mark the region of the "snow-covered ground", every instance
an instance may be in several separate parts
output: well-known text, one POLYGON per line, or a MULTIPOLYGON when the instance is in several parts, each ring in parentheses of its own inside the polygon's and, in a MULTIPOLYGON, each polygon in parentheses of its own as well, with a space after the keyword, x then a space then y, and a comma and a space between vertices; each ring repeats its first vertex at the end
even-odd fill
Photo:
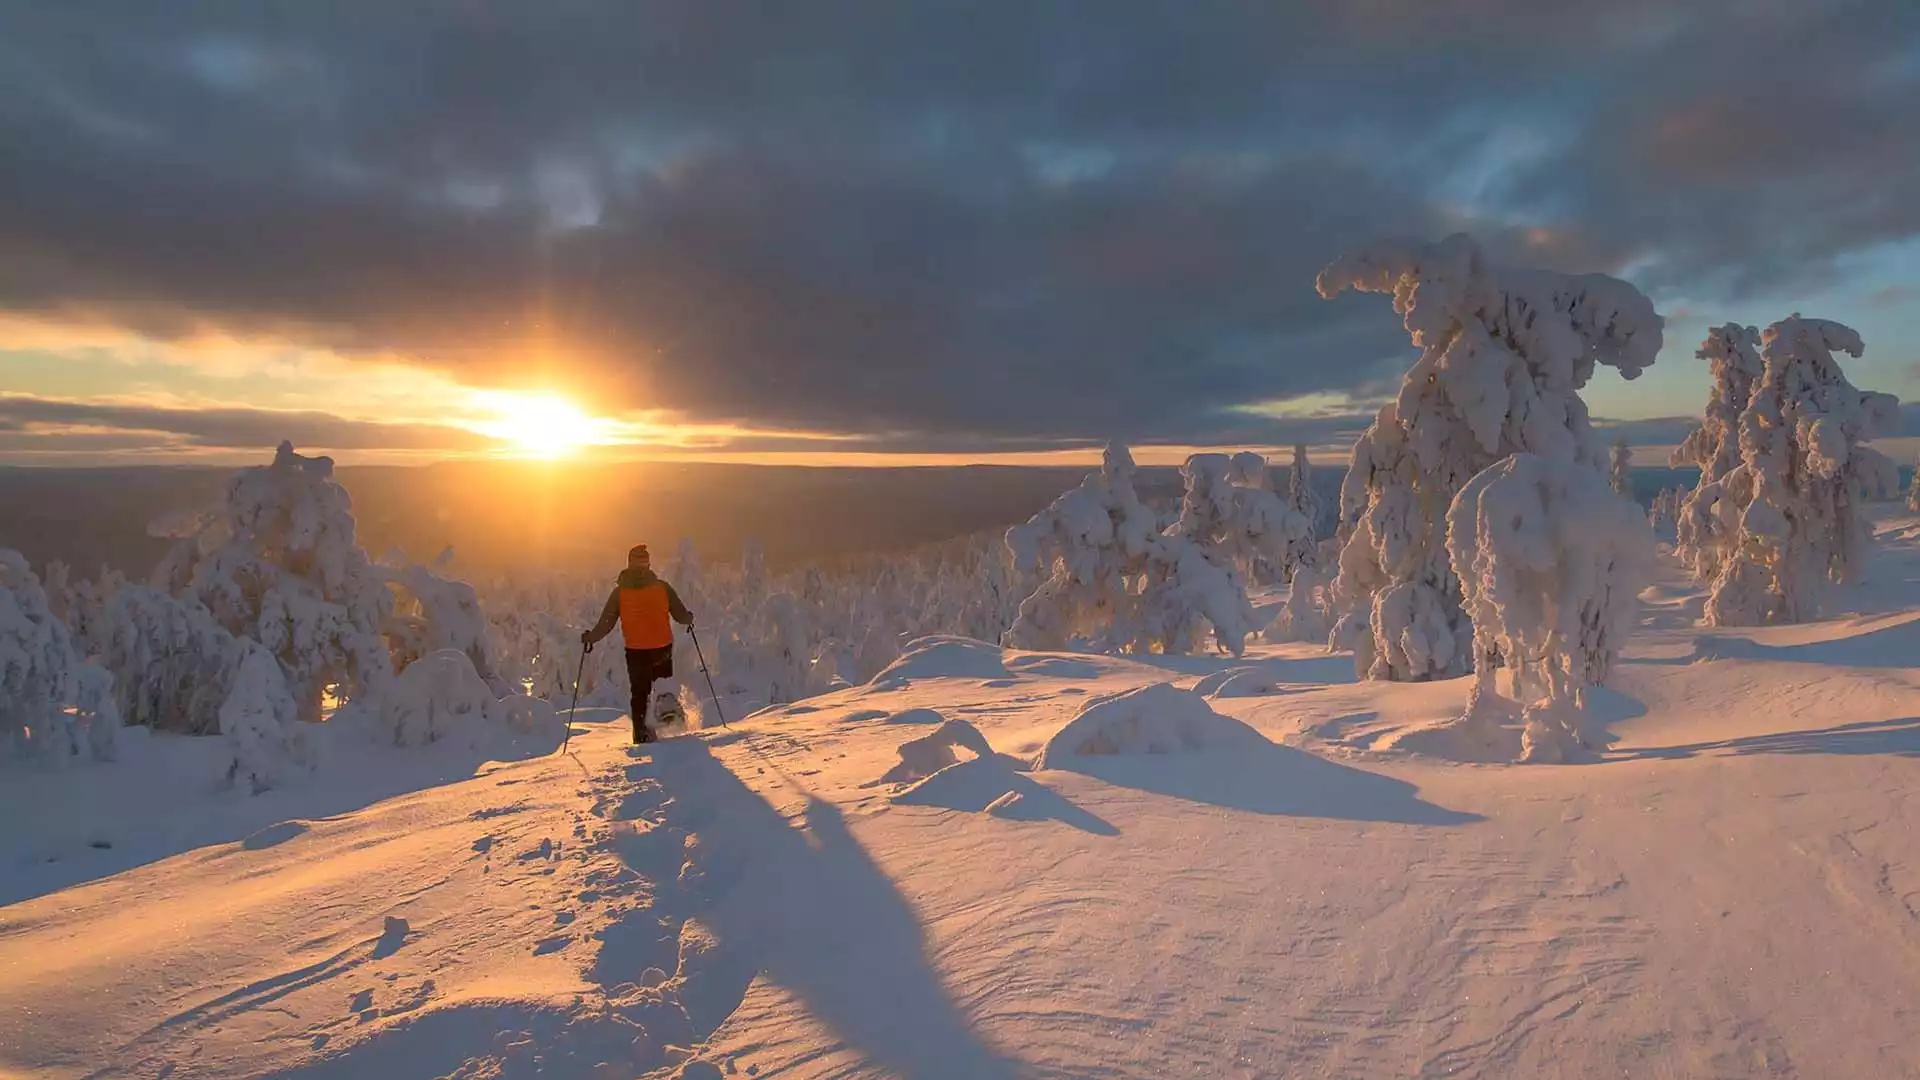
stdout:
POLYGON ((634 752, 616 712, 582 710, 568 756, 554 730, 475 749, 381 749, 262 795, 208 794, 219 740, 157 736, 113 762, 0 778, 0 1075, 63 1077, 1210 1077, 1920 1077, 1920 798, 1920 520, 1882 520, 1870 581, 1846 597, 1854 615, 1794 627, 1696 629, 1701 600, 1666 555, 1611 684, 1592 699, 1611 745, 1595 765, 1511 766, 1433 726, 1461 714, 1470 682, 1355 683, 1350 658, 1302 645, 1252 645, 1245 657, 1120 658, 1006 651, 956 638, 923 643, 873 681, 634 752))

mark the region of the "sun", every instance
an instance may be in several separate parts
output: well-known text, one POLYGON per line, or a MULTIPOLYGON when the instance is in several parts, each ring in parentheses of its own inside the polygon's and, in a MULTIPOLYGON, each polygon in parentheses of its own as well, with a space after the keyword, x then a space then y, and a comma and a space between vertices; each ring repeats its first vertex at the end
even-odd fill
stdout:
POLYGON ((552 394, 501 394, 491 403, 498 418, 484 427, 486 433, 502 440, 523 456, 548 459, 568 456, 598 442, 602 423, 566 399, 552 394))

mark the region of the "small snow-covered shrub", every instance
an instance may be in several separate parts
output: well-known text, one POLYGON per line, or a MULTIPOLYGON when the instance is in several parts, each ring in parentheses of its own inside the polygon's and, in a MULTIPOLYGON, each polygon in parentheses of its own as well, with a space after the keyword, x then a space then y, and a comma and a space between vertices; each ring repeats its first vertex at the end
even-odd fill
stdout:
POLYGON ((251 639, 239 639, 240 656, 226 697, 218 712, 219 727, 231 756, 226 775, 228 782, 256 794, 279 785, 299 774, 312 771, 324 761, 326 732, 324 726, 302 722, 281 667, 271 652, 251 639))
POLYGON ((959 761, 954 752, 955 748, 967 750, 978 758, 990 758, 995 754, 984 736, 971 724, 963 720, 945 720, 929 734, 901 743, 897 749, 899 761, 876 782, 880 785, 908 784, 925 778, 959 761))
MULTIPOLYGON (((1633 618, 1638 594, 1650 575, 1653 541, 1645 515, 1616 495, 1595 468, 1567 460, 1521 453, 1485 470, 1460 491, 1448 516, 1448 549, 1474 629, 1475 699, 1493 694, 1495 670, 1503 665, 1510 675, 1513 699, 1524 706, 1523 760, 1560 760, 1581 749, 1583 735, 1577 723, 1588 686, 1604 683, 1633 618)), ((1462 723, 1484 718, 1485 708, 1474 708, 1462 723)))
POLYGON ((1268 643, 1310 642, 1325 643, 1332 628, 1327 616, 1329 579, 1320 567, 1313 563, 1296 564, 1287 598, 1262 635, 1268 643))
POLYGON ((1704 614, 1709 625, 1746 625, 1803 621, 1816 616, 1826 587, 1858 580, 1870 536, 1857 508, 1870 489, 1885 486, 1892 464, 1864 441, 1898 428, 1898 401, 1891 395, 1855 390, 1834 359, 1835 351, 1858 357, 1865 349, 1858 334, 1842 324, 1795 315, 1769 326, 1763 335, 1763 370, 1738 424, 1740 463, 1726 474, 1714 503, 1715 535, 1723 542, 1704 614))
POLYGON ((1072 759, 1089 756, 1160 754, 1198 752, 1256 752, 1271 746, 1263 736, 1238 720, 1216 713, 1203 696, 1163 682, 1090 699, 1073 719, 1045 744, 1035 764, 1036 768, 1072 768, 1072 759))
POLYGON ((481 746, 506 720, 504 706, 478 674, 466 653, 450 649, 430 653, 409 665, 379 701, 379 737, 395 746, 412 747, 453 739, 466 746, 481 746))
POLYGON ((1420 357, 1356 446, 1342 491, 1339 565, 1334 586, 1334 646, 1352 648, 1362 677, 1416 681, 1464 674, 1470 665, 1472 632, 1444 546, 1443 522, 1457 492, 1481 470, 1515 453, 1529 453, 1601 469, 1603 461, 1580 390, 1602 364, 1631 379, 1652 363, 1662 343, 1662 321, 1646 297, 1626 282, 1602 275, 1575 276, 1494 266, 1470 238, 1459 234, 1437 244, 1388 242, 1341 259, 1321 271, 1316 286, 1324 298, 1349 290, 1389 293, 1420 357))

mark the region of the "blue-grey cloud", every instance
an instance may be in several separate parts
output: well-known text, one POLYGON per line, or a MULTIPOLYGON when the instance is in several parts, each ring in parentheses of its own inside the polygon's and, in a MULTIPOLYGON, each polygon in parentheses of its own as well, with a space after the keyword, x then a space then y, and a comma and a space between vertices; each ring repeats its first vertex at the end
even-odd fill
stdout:
POLYGON ((674 408, 704 420, 885 435, 892 446, 1220 439, 1250 402, 1389 381, 1408 356, 1403 334, 1379 297, 1316 298, 1311 279, 1322 262, 1380 234, 1475 230, 1502 254, 1564 269, 1623 270, 1649 285, 1686 284, 1694 302, 1828 280, 1848 253, 1920 233, 1920 9, 1906 0, 1579 4, 1564 0, 1380 0, 1317 4, 1085 2, 985 6, 953 2, 283 5, 0 2, 0 307, 180 335, 201 324, 286 333, 343 350, 395 350, 477 381, 568 379, 605 402, 674 408))

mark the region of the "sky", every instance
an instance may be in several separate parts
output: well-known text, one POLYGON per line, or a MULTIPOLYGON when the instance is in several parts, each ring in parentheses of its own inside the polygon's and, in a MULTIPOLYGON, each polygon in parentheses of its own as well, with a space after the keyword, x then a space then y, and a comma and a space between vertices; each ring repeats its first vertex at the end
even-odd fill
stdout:
POLYGON ((1503 262, 1625 277, 1666 316, 1665 349, 1638 381, 1601 371, 1584 392, 1594 412, 1642 446, 1675 442, 1706 398, 1706 365, 1692 355, 1710 324, 1769 322, 1795 312, 1849 323, 1868 343, 1848 372, 1860 386, 1920 399, 1920 3, 1800 0, 1319 0, 1295 2, 672 2, 0 0, 0 465, 253 460, 278 440, 364 462, 545 454, 853 463, 1079 460, 1110 437, 1131 441, 1150 462, 1198 448, 1309 444, 1335 454, 1393 391, 1414 354, 1385 296, 1318 297, 1315 271, 1370 240, 1470 233, 1503 262))

